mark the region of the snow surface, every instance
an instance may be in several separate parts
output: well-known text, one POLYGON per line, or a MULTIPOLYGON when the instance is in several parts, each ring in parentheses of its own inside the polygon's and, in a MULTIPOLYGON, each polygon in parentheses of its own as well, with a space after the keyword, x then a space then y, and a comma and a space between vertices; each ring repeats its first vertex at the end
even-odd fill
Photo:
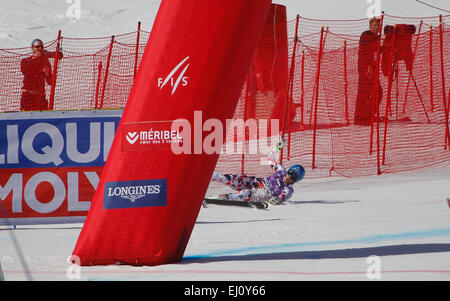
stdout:
POLYGON ((81 267, 71 265, 67 261, 75 246, 82 224, 20 226, 15 230, 5 227, 0 228, 0 260, 6 280, 24 280, 28 279, 12 239, 12 233, 20 246, 33 280, 134 280, 260 280, 368 280, 367 271, 372 272, 374 265, 369 256, 378 255, 381 280, 450 280, 450 209, 446 200, 450 195, 450 167, 351 179, 341 177, 301 181, 295 185, 295 193, 292 201, 284 205, 272 206, 267 210, 211 205, 201 209, 182 263, 149 267, 135 267, 124 265, 81 267))
MULTIPOLYGON (((381 280, 450 280, 450 209, 446 200, 450 195, 450 167, 361 178, 329 178, 303 181, 295 185, 296 192, 291 202, 265 210, 217 206, 213 205, 201 209, 182 263, 152 267, 110 266, 80 267, 69 264, 67 260, 75 246, 82 224, 20 226, 13 231, 7 227, 0 227, 0 263, 6 280, 28 280, 24 265, 30 270, 32 280, 137 280, 368 280, 367 271, 374 271, 379 263, 381 280), (26 262, 22 262, 14 242, 18 244, 26 262), (371 255, 379 255, 379 261, 372 261, 371 255)), ((59 28, 66 37, 98 37, 135 31, 139 20, 145 30, 150 30, 160 2, 156 0, 104 0, 92 1, 80 0, 81 10, 80 19, 68 18, 65 12, 74 0, 43 0, 39 1, 21 0, 0 0, 0 48, 28 47, 32 39, 38 37, 45 41, 55 40, 59 28)), ((288 19, 294 19, 296 14, 311 18, 330 19, 364 19, 369 5, 365 0, 313 1, 279 0, 273 2, 288 5, 288 19)), ((391 15, 416 16, 435 16, 442 12, 424 6, 412 0, 381 1, 381 8, 391 15)), ((447 0, 428 1, 434 5, 449 9, 447 0)))
MULTIPOLYGON (((0 0, 0 48, 14 48, 28 47, 33 39, 40 38, 45 42, 57 39, 58 30, 62 30, 62 35, 66 37, 103 37, 131 32, 136 30, 138 21, 142 21, 142 29, 150 31, 161 0, 98 0, 94 1, 80 0, 0 0), (78 19, 70 7, 79 2, 80 14, 78 19)), ((415 17, 436 16, 447 13, 429 7, 412 0, 397 0, 393 1, 383 0, 275 0, 271 2, 287 6, 287 19, 292 21, 299 13, 302 17, 331 20, 341 19, 350 20, 366 18, 368 9, 375 3, 379 3, 381 10, 390 15, 415 17)), ((450 10, 449 0, 428 0, 427 2, 443 9, 450 10)))

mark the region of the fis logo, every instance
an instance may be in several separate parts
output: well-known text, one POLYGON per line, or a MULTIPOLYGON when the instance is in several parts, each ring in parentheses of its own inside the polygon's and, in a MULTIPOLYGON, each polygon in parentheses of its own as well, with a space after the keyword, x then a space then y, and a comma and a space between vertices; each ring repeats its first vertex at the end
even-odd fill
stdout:
POLYGON ((189 56, 185 57, 180 63, 177 64, 165 78, 162 77, 158 78, 158 82, 157 84, 160 89, 163 89, 168 83, 172 88, 171 95, 173 95, 176 91, 179 86, 187 86, 189 77, 184 76, 190 64, 186 62, 189 60, 189 56), (175 79, 176 73, 183 67, 184 65, 184 67, 175 79))
POLYGON ((154 179, 152 180, 140 180, 132 181, 110 182, 105 182, 104 197, 104 209, 132 208, 139 207, 146 207, 167 206, 167 179, 154 179))

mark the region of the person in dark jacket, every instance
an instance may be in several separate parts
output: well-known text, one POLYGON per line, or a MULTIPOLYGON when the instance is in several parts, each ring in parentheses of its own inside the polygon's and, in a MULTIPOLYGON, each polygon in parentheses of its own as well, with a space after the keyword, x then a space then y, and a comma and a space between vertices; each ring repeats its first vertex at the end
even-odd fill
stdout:
POLYGON ((372 18, 369 22, 369 30, 363 32, 360 37, 358 56, 358 69, 359 77, 358 90, 355 108, 354 123, 357 125, 370 125, 376 110, 373 97, 376 97, 375 87, 378 86, 378 97, 375 104, 379 106, 382 98, 382 90, 376 70, 377 66, 377 44, 379 37, 380 19, 376 18, 372 18))
MULTIPOLYGON (((56 54, 55 53, 44 50, 43 42, 39 39, 33 40, 31 45, 32 51, 32 55, 21 60, 21 71, 24 75, 20 105, 20 111, 48 110, 48 102, 46 98, 45 86, 46 84, 51 85, 52 77, 52 68, 48 58, 55 58, 56 54)), ((59 53, 58 59, 62 59, 62 53, 59 53)))

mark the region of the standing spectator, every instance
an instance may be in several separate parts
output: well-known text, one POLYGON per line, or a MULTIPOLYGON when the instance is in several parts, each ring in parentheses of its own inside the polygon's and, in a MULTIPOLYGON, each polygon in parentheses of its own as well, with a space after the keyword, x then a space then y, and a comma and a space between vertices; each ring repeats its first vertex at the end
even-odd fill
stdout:
POLYGON ((369 20, 369 30, 364 31, 360 36, 358 56, 358 70, 359 76, 358 91, 355 108, 354 123, 358 125, 370 125, 376 107, 372 105, 374 101, 373 96, 377 96, 374 90, 377 84, 378 86, 378 97, 375 104, 379 106, 382 98, 382 90, 378 76, 376 78, 378 65, 377 64, 377 44, 379 37, 380 19, 375 17, 369 20))
MULTIPOLYGON (((21 60, 21 71, 24 75, 20 108, 21 111, 48 110, 48 102, 46 98, 45 83, 49 85, 51 84, 52 76, 52 69, 48 58, 55 58, 56 54, 52 52, 45 51, 43 43, 40 39, 33 40, 31 45, 32 49, 32 56, 25 58, 21 60)), ((60 53, 58 59, 62 59, 62 53, 60 53)))

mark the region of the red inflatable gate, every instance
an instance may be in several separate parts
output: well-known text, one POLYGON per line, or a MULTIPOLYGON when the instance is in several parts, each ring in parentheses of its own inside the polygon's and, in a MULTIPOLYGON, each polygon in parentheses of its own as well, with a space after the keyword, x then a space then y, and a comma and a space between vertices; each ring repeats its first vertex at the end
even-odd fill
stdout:
POLYGON ((219 155, 208 155, 203 152, 177 155, 172 151, 170 145, 179 138, 178 133, 171 130, 172 121, 182 118, 193 124, 194 111, 201 111, 204 120, 215 118, 225 124, 225 120, 233 117, 236 105, 270 6, 270 0, 203 0, 163 0, 160 7, 132 89, 89 212, 73 253, 78 258, 81 265, 93 265, 123 263, 134 265, 154 265, 181 261, 219 155))

